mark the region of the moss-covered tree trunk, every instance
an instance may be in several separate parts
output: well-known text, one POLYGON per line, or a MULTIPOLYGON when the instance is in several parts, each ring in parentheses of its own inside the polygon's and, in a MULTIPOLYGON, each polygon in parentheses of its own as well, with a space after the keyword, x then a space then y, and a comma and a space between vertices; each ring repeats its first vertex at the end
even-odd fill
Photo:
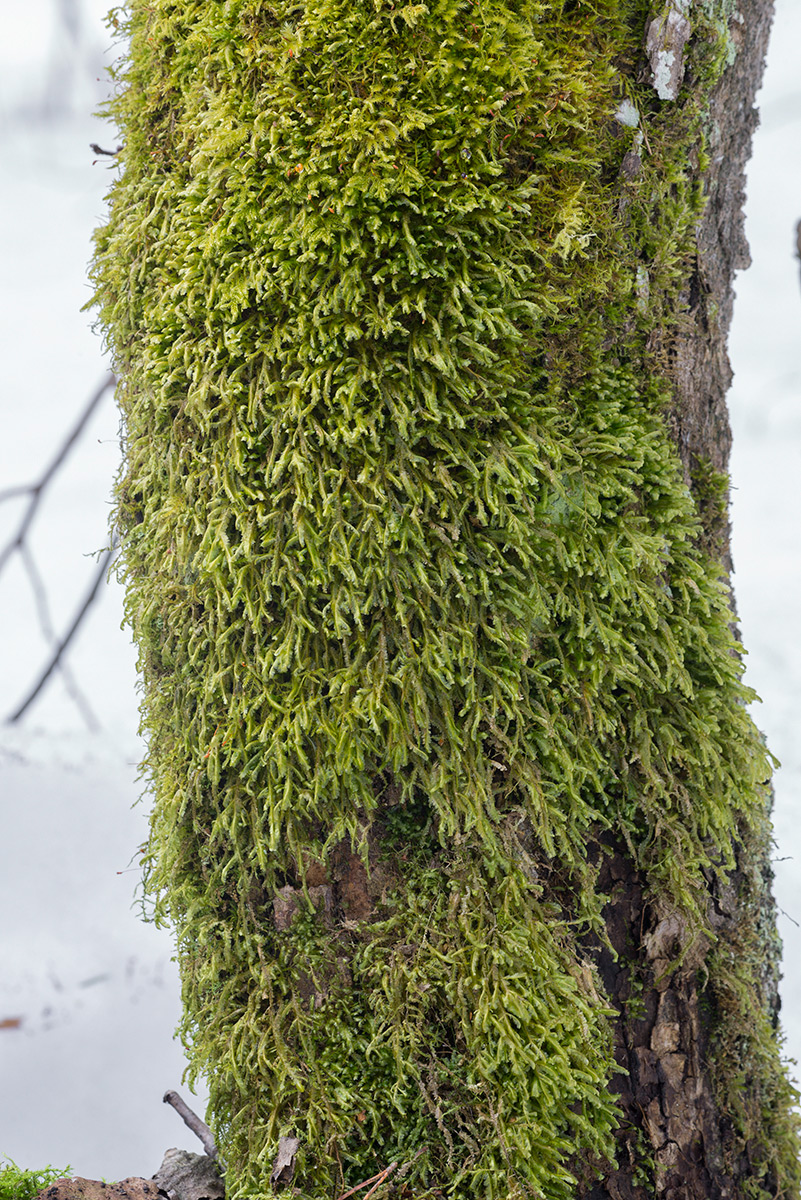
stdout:
POLYGON ((227 1159, 229 1196, 267 1197, 279 1137, 299 1137, 293 1185, 306 1200, 330 1200, 397 1162, 377 1194, 406 1198, 785 1198, 798 1195, 797 1134, 777 1045, 777 943, 769 884, 769 761, 746 711, 726 584, 727 335, 733 269, 742 264, 741 185, 770 14, 770 0, 564 0, 183 0, 130 0, 130 48, 111 107, 125 143, 94 265, 98 300, 119 373, 127 459, 118 489, 130 618, 140 647, 154 809, 147 881, 159 916, 176 925, 190 1059, 211 1085, 211 1117, 227 1159))

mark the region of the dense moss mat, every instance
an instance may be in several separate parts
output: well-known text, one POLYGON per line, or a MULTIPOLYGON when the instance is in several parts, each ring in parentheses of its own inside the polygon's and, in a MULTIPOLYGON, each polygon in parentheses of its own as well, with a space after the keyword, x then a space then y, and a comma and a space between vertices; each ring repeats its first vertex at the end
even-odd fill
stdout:
MULTIPOLYGON (((639 3, 442 0, 399 6, 379 0, 152 2, 115 16, 132 38, 110 109, 125 139, 108 222, 97 234, 96 297, 119 374, 126 452, 118 505, 129 616, 139 642, 154 805, 147 883, 159 916, 176 924, 192 1070, 209 1073, 212 1118, 225 1151, 230 1196, 265 1197, 279 1135, 301 1137, 295 1183, 309 1200, 328 1198, 396 1159, 399 1196, 566 1198, 615 1156, 611 1013, 584 945, 603 928, 587 844, 613 832, 648 879, 653 902, 682 911, 688 941, 709 935, 707 872, 732 870, 737 846, 764 847, 769 764, 746 709, 725 591, 660 413, 669 397, 647 335, 673 311, 702 197, 686 152, 700 137, 704 97, 666 106, 634 79, 646 12, 639 3), (542 864, 552 862, 569 883, 569 902, 544 885, 542 864), (623 98, 641 111, 640 132, 612 120, 623 98), (620 183, 625 153, 642 156, 636 180, 620 183)), ((730 1116, 767 1182, 789 1196, 795 1175, 789 1101, 756 959, 740 956, 715 1025, 729 1055, 745 1052, 726 1030, 759 1027, 757 1110, 730 1116)), ((712 81, 729 53, 722 13, 709 3, 698 16, 697 74, 712 81)))

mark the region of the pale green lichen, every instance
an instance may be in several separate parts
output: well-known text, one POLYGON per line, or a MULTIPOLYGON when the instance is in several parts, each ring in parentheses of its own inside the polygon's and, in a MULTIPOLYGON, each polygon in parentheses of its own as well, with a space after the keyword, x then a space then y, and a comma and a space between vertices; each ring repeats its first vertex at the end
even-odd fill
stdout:
MULTIPOLYGON (((660 413, 669 398, 648 333, 670 327, 704 197, 685 155, 701 124, 702 105, 667 112, 645 86, 629 85, 641 121, 643 168, 621 208, 618 170, 630 140, 615 131, 619 72, 635 73, 646 15, 644 5, 442 0, 403 7, 379 0, 172 2, 131 3, 131 50, 110 108, 125 138, 108 224, 97 234, 96 295, 119 370, 127 459, 118 492, 128 615, 139 641, 154 804, 147 881, 158 917, 176 924, 192 1070, 208 1072, 212 1116, 225 1151, 230 1196, 265 1197, 279 1135, 301 1137, 296 1183, 307 1200, 322 1200, 397 1159, 405 1195, 565 1200, 615 1158, 611 1017, 582 940, 602 909, 586 844, 613 830, 658 898, 679 908, 696 934, 707 927, 707 868, 733 869, 737 844, 764 828, 766 756, 747 714, 722 574, 701 543, 698 517, 660 413), (308 880, 310 861, 325 872, 350 843, 385 883, 364 920, 332 920, 308 880), (540 858, 559 862, 574 889, 570 906, 555 901, 536 870, 540 858), (276 928, 274 897, 285 886, 304 898, 292 923, 276 928), (647 271, 647 299, 633 284, 647 271)), ((743 1128, 768 1179, 795 1179, 773 1040, 758 1063, 783 1141, 743 1128)), ((760 987, 750 975, 718 1020, 741 1019, 760 987)))

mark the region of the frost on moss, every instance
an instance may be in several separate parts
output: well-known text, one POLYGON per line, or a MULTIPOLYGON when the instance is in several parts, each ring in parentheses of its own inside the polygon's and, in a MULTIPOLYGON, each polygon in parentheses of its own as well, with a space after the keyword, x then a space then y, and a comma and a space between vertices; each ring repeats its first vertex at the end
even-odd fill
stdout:
MULTIPOLYGON (((745 709, 721 572, 704 550, 690 494, 660 414, 667 397, 647 331, 672 309, 702 198, 687 171, 687 138, 697 136, 698 109, 661 111, 652 90, 626 84, 641 133, 614 122, 648 14, 641 4, 434 0, 404 7, 384 0, 136 2, 114 18, 131 33, 111 110, 125 139, 108 222, 97 234, 95 288, 120 378, 127 461, 118 487, 129 617, 139 643, 153 796, 148 885, 157 916, 176 926, 192 1069, 207 1073, 232 1196, 265 1197, 280 1134, 302 1138, 295 1183, 309 1200, 322 1199, 397 1159, 401 1187, 422 1198, 544 1196, 566 1200, 615 1157, 615 1072, 609 1010, 585 945, 602 928, 595 870, 586 853, 609 833, 627 846, 651 893, 680 910, 697 935, 708 928, 706 871, 735 866, 735 846, 761 827, 768 798, 766 756, 745 709), (618 171, 635 135, 643 169, 622 185, 618 171), (571 897, 558 897, 544 881, 543 863, 558 863, 571 897), (634 285, 645 263, 650 287, 644 303, 634 285)), ((759 1141, 767 1178, 788 1170, 761 1124, 742 1135, 759 1141)), ((782 1077, 769 1045, 763 1064, 767 1111, 782 1077)), ((746 978, 731 1011, 744 1012, 757 984, 746 978)))

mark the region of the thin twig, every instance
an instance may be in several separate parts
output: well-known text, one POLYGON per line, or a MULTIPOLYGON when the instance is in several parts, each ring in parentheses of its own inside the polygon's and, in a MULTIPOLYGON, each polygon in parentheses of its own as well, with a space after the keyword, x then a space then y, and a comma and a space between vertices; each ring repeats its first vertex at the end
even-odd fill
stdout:
POLYGON ((0 491, 0 502, 10 499, 15 498, 16 496, 29 494, 31 490, 31 485, 27 484, 23 485, 19 485, 0 491))
POLYGON ((200 1139, 208 1156, 212 1158, 218 1158, 218 1152, 212 1131, 188 1106, 182 1098, 173 1090, 168 1090, 163 1097, 163 1102, 171 1105, 181 1117, 190 1130, 200 1139))
POLYGON ((26 494, 30 496, 29 503, 16 532, 0 553, 0 572, 12 554, 22 545, 41 501, 45 489, 75 444, 108 389, 114 386, 116 381, 114 375, 109 373, 103 380, 91 397, 80 417, 42 475, 36 483, 7 489, 0 496, 0 501, 26 494))
POLYGON ((40 627, 45 639, 52 646, 52 654, 47 666, 28 696, 8 719, 12 723, 19 720, 34 702, 55 670, 62 674, 68 692, 90 728, 95 731, 101 726, 64 660, 65 652, 81 624, 96 595, 116 546, 116 541, 99 562, 93 582, 67 632, 59 643, 54 632, 44 584, 26 539, 46 489, 80 437, 105 394, 116 382, 114 374, 108 373, 90 397, 78 419, 38 480, 32 484, 15 486, 0 492, 0 502, 24 496, 29 498, 18 527, 0 553, 0 574, 14 553, 18 552, 32 590, 40 627))
POLYGON ((368 1200, 386 1180, 398 1166, 397 1162, 393 1162, 387 1167, 383 1173, 383 1177, 376 1182, 369 1192, 365 1193, 363 1200, 368 1200))
POLYGON ((20 720, 35 701, 54 671, 59 667, 63 656, 77 632, 97 593, 107 573, 108 567, 117 548, 117 539, 116 534, 111 545, 103 554, 98 563, 94 579, 75 615, 69 628, 55 648, 50 660, 34 686, 21 704, 8 718, 8 723, 12 724, 20 720))
POLYGON ((372 1196, 380 1185, 397 1169, 398 1163, 393 1161, 389 1166, 370 1178, 356 1185, 338 1197, 338 1200, 346 1200, 371 1184, 374 1184, 362 1199, 365 1200, 372 1196))
MULTIPOLYGON (((53 625, 44 582, 41 577, 30 549, 26 540, 19 548, 19 553, 33 593, 40 626, 46 640, 54 647, 57 643, 57 638, 53 625)), ((80 688, 67 662, 62 657, 57 665, 68 693, 86 722, 88 729, 92 732, 99 732, 101 725, 87 699, 80 688)))

